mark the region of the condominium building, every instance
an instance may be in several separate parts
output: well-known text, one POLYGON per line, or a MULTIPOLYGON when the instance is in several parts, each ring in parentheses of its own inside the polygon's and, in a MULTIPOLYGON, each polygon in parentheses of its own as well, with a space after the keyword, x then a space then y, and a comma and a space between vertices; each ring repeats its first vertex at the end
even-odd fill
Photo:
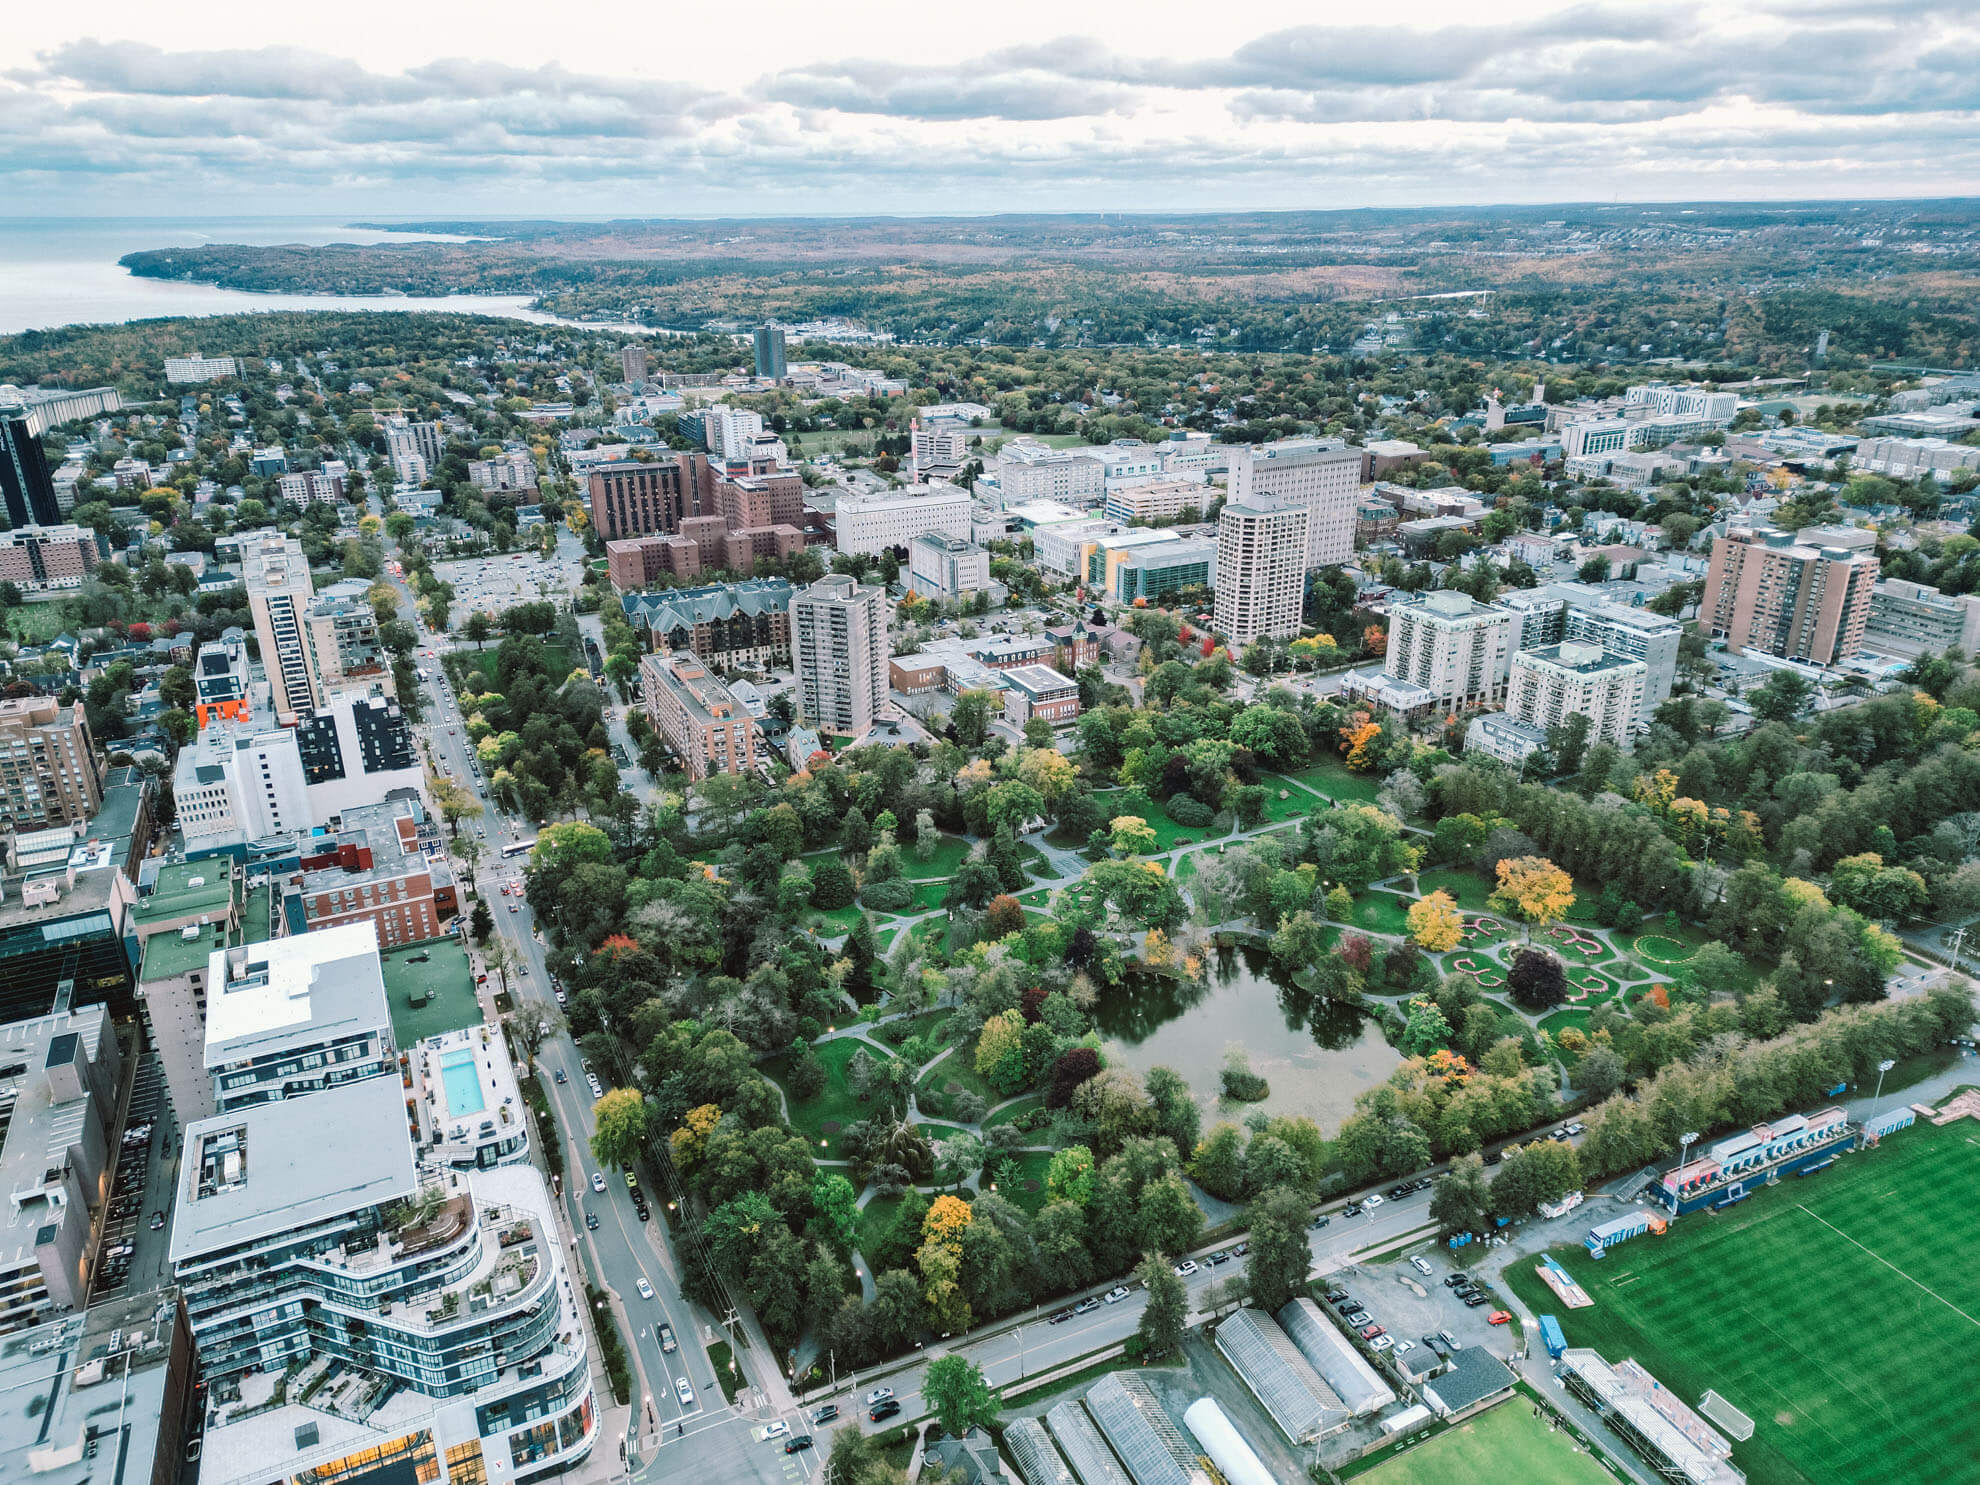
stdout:
POLYGON ((68 707, 49 697, 0 698, 0 833, 56 826, 78 827, 91 819, 103 803, 103 777, 81 700, 68 707))
POLYGON ((1671 695, 1684 625, 1675 619, 1613 601, 1598 587, 1577 582, 1563 582, 1504 592, 1494 601, 1513 615, 1514 650, 1535 650, 1567 641, 1594 645, 1646 664, 1641 723, 1671 695))
POLYGON ((250 689, 251 673, 245 638, 238 629, 230 629, 218 640, 201 645, 194 662, 195 709, 198 726, 203 729, 217 718, 247 722, 251 709, 250 689))
POLYGON ((1303 610, 1308 549, 1308 510, 1302 503, 1267 509, 1232 501, 1221 510, 1217 542, 1214 615, 1216 627, 1231 645, 1242 646, 1260 638, 1292 639, 1299 635, 1303 610))
POLYGON ((1625 396, 1625 406, 1629 408, 1649 407, 1657 414, 1699 419, 1721 426, 1730 424, 1738 410, 1738 395, 1733 392, 1657 383, 1628 387, 1625 396))
POLYGON ((418 796, 426 779, 409 720, 398 702, 378 685, 358 684, 332 690, 315 712, 301 719, 294 733, 312 819, 320 821, 344 815, 354 809, 389 797, 418 796))
POLYGON ((859 584, 849 576, 835 574, 823 578, 794 595, 791 608, 792 647, 800 721, 824 733, 858 737, 871 728, 876 710, 887 700, 889 645, 886 594, 879 586, 859 584))
POLYGON ((628 384, 637 385, 647 380, 648 366, 648 348, 643 345, 631 344, 621 348, 622 377, 628 384))
POLYGON ((708 452, 722 460, 746 459, 746 451, 756 436, 766 431, 762 414, 750 410, 718 405, 703 410, 701 424, 708 452))
POLYGON ((419 1162, 399 1077, 372 1077, 195 1121, 185 1127, 169 1252, 211 1401, 199 1469, 205 1485, 312 1485, 364 1475, 456 1485, 530 1480, 567 1469, 590 1453, 599 1431, 583 1314, 558 1239, 554 1203, 543 1177, 527 1163, 463 1171, 419 1162))
POLYGON ((839 497, 835 509, 837 549, 845 553, 875 555, 887 550, 906 547, 917 535, 936 534, 966 539, 970 538, 972 497, 966 489, 945 483, 936 482, 897 490, 839 497))
POLYGON ((1955 442, 1945 438, 1904 438, 1874 437, 1861 440, 1853 452, 1851 466, 1853 471, 1885 475, 1898 480, 1928 476, 1942 481, 1963 470, 1980 469, 1980 446, 1955 442))
POLYGON ((1437 707, 1448 713, 1500 703, 1504 697, 1512 648, 1512 615, 1502 607, 1478 603, 1462 591, 1441 590, 1393 599, 1390 609, 1390 626, 1384 674, 1427 691, 1437 707))
POLYGON ((678 532, 684 517, 702 514, 693 463, 681 457, 644 461, 630 461, 593 467, 588 478, 590 523, 607 542, 654 533, 671 534, 678 532))
POLYGON ((0 487, 9 523, 15 530, 31 524, 57 526, 61 519, 52 474, 37 431, 31 425, 30 409, 16 388, 8 388, 0 406, 0 487))
POLYGON ((662 652, 689 651, 705 663, 723 669, 787 668, 791 663, 790 610, 794 589, 786 579, 771 578, 685 589, 626 594, 621 601, 626 619, 636 632, 645 631, 648 649, 662 652))
POLYGON ((1101 461, 1091 449, 1058 450, 1034 439, 1020 437, 1002 446, 996 458, 996 481, 1005 508, 1028 500, 1047 500, 1085 507, 1097 504, 1105 493, 1105 472, 1101 461))
POLYGON ((277 532, 261 531, 242 536, 240 543, 244 580, 259 645, 261 662, 273 689, 277 719, 283 726, 293 725, 299 714, 312 708, 320 695, 311 670, 309 642, 305 632, 305 616, 315 595, 309 567, 300 542, 277 532))
POLYGON ((417 457, 427 470, 437 469, 444 460, 447 448, 447 437, 444 425, 433 420, 409 420, 399 413, 389 417, 381 430, 389 458, 417 457))
POLYGON ((277 725, 263 713, 263 723, 218 721, 202 729, 179 753, 172 781, 177 818, 188 855, 240 849, 248 842, 308 830, 313 823, 295 729, 277 725))
POLYGON ((18 403, 26 407, 29 433, 37 437, 52 428, 68 422, 98 417, 121 410, 123 405, 120 393, 115 388, 102 387, 82 389, 0 386, 0 404, 18 403))
POLYGON ((786 347, 786 333, 781 327, 768 326, 755 329, 753 336, 754 368, 758 379, 777 381, 784 379, 787 374, 786 347))
POLYGON ((1505 711, 1515 719, 1543 730, 1564 724, 1570 716, 1580 714, 1591 721, 1589 740, 1627 747, 1642 716, 1647 669, 1643 663, 1590 644, 1573 642, 1517 652, 1512 656, 1505 711))
POLYGON ((66 524, 24 526, 0 533, 0 580, 13 582, 25 595, 80 590, 107 550, 107 542, 92 529, 66 524))
POLYGON ((908 585, 911 591, 929 598, 952 601, 990 587, 990 553, 963 538, 929 533, 917 537, 909 545, 908 585))
MULTIPOLYGON (((331 593, 315 598, 304 611, 302 622, 310 672, 318 698, 333 689, 355 682, 383 679, 390 675, 390 658, 381 640, 376 610, 359 594, 331 593)), ((363 587, 360 582, 348 586, 363 587)))
MULTIPOLYGON (((6 1222, 0 1225, 0 1337, 30 1327, 83 1305, 89 1288, 92 1224, 108 1196, 116 1162, 113 1144, 121 1076, 121 1053, 108 1010, 99 1004, 0 1024, 0 1181, 11 1198, 6 1222)), ((25 1478, 37 1477, 30 1453, 25 1478)))
POLYGON ((1229 500, 1263 509, 1297 505, 1308 513, 1305 560, 1307 569, 1346 562, 1352 558, 1356 508, 1359 502, 1362 451, 1329 439, 1293 438, 1255 446, 1241 446, 1233 453, 1229 478, 1229 500))
POLYGON ((208 973, 215 968, 217 951, 269 941, 278 929, 275 892, 266 882, 250 892, 240 868, 225 860, 204 859, 161 864, 148 892, 130 909, 129 928, 138 943, 137 997, 149 1044, 157 1054, 175 1114, 183 1123, 217 1113, 212 1075, 205 1064, 208 973))
POLYGON ((168 384, 196 384, 237 377, 239 373, 237 359, 233 357, 204 357, 196 351, 189 356, 164 358, 164 374, 168 384))
POLYGON ((1714 541, 1700 612, 1700 623, 1735 650, 1750 648, 1781 657, 1830 665, 1854 655, 1863 642, 1880 568, 1873 551, 1802 544, 1790 533, 1735 528, 1714 541))
POLYGON ((495 458, 468 460, 467 467, 469 482, 479 489, 497 491, 529 491, 537 488, 538 472, 534 456, 528 449, 517 449, 498 454, 495 458))
POLYGON ((1946 595, 1934 587, 1897 578, 1875 583, 1863 641, 1864 647, 1879 653, 1912 658, 1954 650, 1970 660, 1980 651, 1980 595, 1946 595))
POLYGON ((641 674, 646 714, 654 729, 680 757, 690 779, 698 780, 717 773, 746 774, 755 768, 755 728, 746 709, 700 659, 688 651, 676 651, 669 654, 648 654, 641 659, 641 674))

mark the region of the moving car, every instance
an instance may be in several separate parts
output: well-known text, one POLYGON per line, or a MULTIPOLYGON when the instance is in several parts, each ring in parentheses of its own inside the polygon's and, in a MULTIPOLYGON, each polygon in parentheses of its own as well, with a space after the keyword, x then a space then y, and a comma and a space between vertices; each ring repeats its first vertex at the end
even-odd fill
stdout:
POLYGON ((695 1403, 694 1393, 690 1382, 685 1378, 678 1378, 675 1382, 675 1388, 678 1400, 683 1407, 692 1407, 695 1403))
POLYGON ((1074 1308, 1074 1314, 1085 1314, 1100 1307, 1101 1301, 1097 1298, 1088 1298, 1078 1303, 1074 1308))
POLYGON ((587 1230, 596 1231, 600 1224, 596 1213, 586 1212, 586 1224, 587 1230))
POLYGON ((878 1423, 898 1415, 902 1409, 900 1403, 891 1399, 868 1410, 869 1423, 878 1423))
POLYGON ((567 1084, 568 1080, 563 1068, 555 1069, 554 1076, 555 1082, 560 1085, 567 1084))
POLYGON ((603 1193, 607 1187, 602 1173, 594 1172, 591 1177, 591 1187, 594 1192, 603 1193))
POLYGON ((1111 1304, 1117 1303, 1128 1298, 1130 1293, 1129 1289, 1124 1286, 1117 1286, 1104 1296, 1106 1303, 1111 1304))
POLYGON ((650 1301, 655 1298, 654 1290, 648 1281, 643 1277, 636 1282, 637 1291, 641 1298, 650 1301))
POLYGON ((813 1445, 813 1438, 809 1433, 796 1435, 788 1439, 784 1445, 783 1452, 788 1455, 811 1449, 813 1445))
POLYGON ((837 1419, 840 1415, 840 1408, 835 1404, 827 1404, 815 1410, 811 1416, 810 1420, 813 1426, 819 1426, 837 1419))
POLYGON ((1350 1217, 1361 1215, 1364 1209, 1363 1204, 1359 1202, 1350 1202, 1343 1209, 1343 1216, 1350 1217))
POLYGON ((765 1440, 785 1436, 789 1431, 788 1424, 782 1420, 776 1420, 766 1426, 764 1433, 765 1440))
POLYGON ((878 1386, 865 1395, 864 1401, 867 1406, 872 1407, 895 1397, 895 1391, 889 1386, 878 1386))
POLYGON ((663 1324, 658 1327, 658 1332, 662 1347, 663 1353, 672 1353, 676 1348, 676 1339, 669 1325, 663 1324))
POLYGON ((1322 1229, 1330 1225, 1331 1217, 1324 1213, 1315 1217, 1309 1226, 1314 1230, 1322 1229))
POLYGON ((1383 1205, 1383 1198, 1378 1195, 1372 1194, 1363 1200, 1363 1205, 1365 1209, 1373 1209, 1383 1205))
POLYGON ((1199 1266, 1192 1260, 1186 1260, 1174 1266, 1174 1272, 1177 1277, 1186 1278, 1199 1272, 1199 1266))

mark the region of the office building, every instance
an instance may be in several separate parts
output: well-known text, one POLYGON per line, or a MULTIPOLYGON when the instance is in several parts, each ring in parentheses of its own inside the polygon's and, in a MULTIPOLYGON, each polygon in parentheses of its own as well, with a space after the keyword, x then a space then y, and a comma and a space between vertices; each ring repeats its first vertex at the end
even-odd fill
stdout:
POLYGON ((0 1024, 0 1181, 11 1199, 6 1222, 0 1225, 0 1337, 41 1323, 60 1312, 81 1307, 88 1289, 91 1228, 109 1194, 116 1161, 112 1143, 121 1079, 121 1050, 105 1006, 93 1005, 0 1024))
POLYGON ((32 428, 29 407, 14 388, 8 388, 0 402, 0 489, 10 527, 17 529, 30 525, 57 526, 62 521, 52 474, 37 432, 32 428))
POLYGON ((1263 637, 1291 640, 1299 635, 1304 602, 1309 512, 1303 503, 1268 509, 1233 501, 1221 510, 1217 543, 1214 617, 1217 628, 1232 646, 1242 646, 1263 637))
POLYGON ((1738 394, 1727 391, 1715 391, 1700 387, 1683 387, 1660 383, 1652 383, 1628 387, 1625 396, 1625 412, 1647 407, 1654 414, 1702 420, 1718 426, 1725 426, 1731 423, 1738 410, 1738 394))
POLYGON ((1447 713, 1499 704, 1504 698, 1512 649, 1512 615, 1496 605, 1480 604, 1461 591, 1439 590, 1418 595, 1400 596, 1391 602, 1389 638, 1383 673, 1428 692, 1434 706, 1447 713))
POLYGON ((343 815, 354 808, 394 796, 417 795, 423 787, 425 776, 410 723, 398 702, 379 686, 352 685, 329 692, 321 708, 300 719, 294 734, 311 818, 319 821, 343 815))
POLYGON ((1910 658, 1954 650, 1969 660, 1980 652, 1980 595, 1946 595, 1933 586, 1893 578, 1875 583, 1862 647, 1881 654, 1910 658))
POLYGON ((1414 466, 1427 458, 1427 451, 1407 440, 1392 439, 1371 441, 1362 446, 1361 482, 1365 484, 1384 479, 1397 470, 1414 466))
POLYGON ((1067 725, 1076 720, 1080 710, 1077 682, 1053 667, 1041 664, 1028 664, 1013 667, 1003 672, 1006 700, 1006 713, 1014 725, 1021 727, 1034 716, 1056 727, 1067 725))
POLYGON ((861 585, 847 575, 829 575, 795 594, 791 606, 792 649, 800 721, 826 734, 862 736, 872 725, 875 712, 887 700, 889 646, 886 593, 878 585, 861 585))
POLYGON ((1896 479, 1931 478, 1943 481, 1964 470, 1980 469, 1980 446, 1938 438, 1904 438, 1874 437, 1861 440, 1853 451, 1851 468, 1854 472, 1884 475, 1896 479))
POLYGON ((790 607, 794 589, 786 579, 772 578, 694 588, 627 594, 621 600, 626 619, 636 632, 644 631, 649 651, 688 651, 707 664, 723 670, 786 668, 791 664, 790 607))
POLYGON ((1111 521, 1095 517, 1086 519, 1037 526, 1032 532, 1033 559, 1040 568, 1070 578, 1076 578, 1086 570, 1091 553, 1103 538, 1121 536, 1126 529, 1111 521))
POLYGON ((29 525, 0 533, 0 580, 13 582, 24 595, 80 590, 108 550, 108 541, 92 530, 74 525, 29 525))
POLYGON ((1516 720, 1543 731, 1563 724, 1576 713, 1588 718, 1591 724, 1588 742, 1607 742, 1627 749, 1642 718, 1647 669, 1643 663, 1590 644, 1571 642, 1513 653, 1511 659, 1505 711, 1516 720))
POLYGON ((837 549, 845 553, 875 555, 894 548, 904 549, 916 536, 933 533, 967 540, 971 534, 971 494, 962 488, 944 483, 933 483, 905 489, 839 497, 835 508, 837 549))
POLYGON ((1189 589, 1213 590, 1215 583, 1218 543, 1209 538, 1192 538, 1134 547, 1110 556, 1107 567, 1105 597, 1124 604, 1169 602, 1172 596, 1189 589))
POLYGON ((251 719, 245 722, 218 721, 202 730, 179 752, 173 779, 177 818, 188 856, 240 849, 247 842, 308 830, 313 823, 295 730, 264 720, 259 726, 251 719))
POLYGON ((968 447, 971 434, 967 428, 951 425, 924 426, 916 419, 910 432, 910 465, 913 483, 920 484, 932 478, 954 480, 969 457, 968 447))
POLYGON ((437 937, 458 907, 455 883, 445 862, 425 856, 418 834, 423 811, 417 800, 395 799, 347 810, 325 830, 299 839, 300 863, 283 881, 285 921, 293 932, 311 931, 369 919, 376 926, 378 940, 387 950, 437 937))
POLYGON ((1229 478, 1229 501, 1262 509, 1296 506, 1307 511, 1305 568, 1344 563, 1351 559, 1363 452, 1331 440, 1294 438, 1234 450, 1229 478))
POLYGON ((1751 648, 1780 657, 1829 666, 1857 654, 1865 634, 1880 568, 1873 551, 1831 545, 1807 546, 1788 533, 1734 528, 1714 541, 1699 618, 1700 624, 1735 650, 1751 648))
POLYGON ((1105 494, 1105 473, 1102 463, 1092 449, 1057 450, 1034 439, 1019 437, 1002 446, 995 460, 996 484, 1005 508, 1027 501, 1050 500, 1086 508, 1098 504, 1105 494))
POLYGON ((262 531, 241 536, 240 544, 243 575, 258 642, 261 663, 272 686, 277 719, 284 726, 294 725, 298 715, 313 708, 320 694, 312 673, 310 647, 305 631, 305 616, 316 594, 300 542, 276 532, 262 531))
POLYGON ((1629 446, 1630 424, 1619 418, 1593 419, 1569 424, 1562 432, 1562 455, 1566 460, 1612 452, 1618 452, 1629 446))
POLYGON ((205 357, 196 351, 189 356, 164 358, 164 374, 168 383, 178 385, 197 384, 237 377, 239 372, 237 359, 233 357, 205 357))
POLYGON ((930 599, 954 601, 990 587, 990 557, 987 551, 963 538, 929 533, 915 537, 910 543, 907 585, 910 591, 930 599))
POLYGON ((785 330, 771 326, 756 329, 753 336, 755 373, 757 378, 765 380, 782 381, 787 375, 785 330))
POLYGON ((19 1478, 40 1485, 171 1485, 183 1467, 183 1444, 196 1413, 193 1354, 183 1309, 175 1293, 150 1291, 97 1299, 87 1310, 48 1319, 0 1347, 0 1459, 15 1461, 19 1478))
POLYGON ((1524 590, 1507 590, 1494 601, 1513 615, 1514 650, 1532 650, 1567 642, 1591 644, 1646 664, 1646 675, 1639 726, 1670 696, 1674 682, 1683 624, 1674 619, 1613 601, 1599 586, 1562 581, 1524 590))
POLYGON ((755 727, 746 709, 701 660, 686 650, 664 654, 647 654, 641 661, 642 690, 649 723, 678 756, 692 781, 718 773, 747 774, 755 768, 755 727))
POLYGON ((648 367, 648 348, 643 345, 631 344, 621 348, 622 379, 628 384, 636 386, 647 381, 648 367))
POLYGON ((0 699, 0 833, 57 826, 82 826, 96 814, 103 801, 103 777, 81 700, 66 708, 52 697, 31 696, 0 699))
POLYGON ((1109 519, 1125 525, 1148 524, 1159 520, 1198 519, 1211 503, 1221 497, 1221 491, 1198 480, 1162 479, 1143 483, 1108 488, 1104 502, 1104 513, 1109 519))
POLYGON ((274 891, 266 882, 248 890, 243 873, 230 861, 207 859, 160 864, 147 891, 128 912, 128 928, 138 944, 137 997, 149 1044, 157 1054, 176 1115, 182 1123, 216 1113, 213 1080, 205 1061, 208 974, 219 950, 269 941, 276 930, 274 891))
MULTIPOLYGON (((14 838, 13 862, 0 879, 0 1022, 43 1016, 60 1009, 102 1003, 121 1017, 134 1008, 132 967, 125 939, 125 919, 137 894, 125 869, 143 836, 106 833, 78 841, 75 830, 65 827, 14 838)), ((149 815, 141 787, 113 792, 139 795, 137 815, 149 815)), ((99 817, 98 829, 110 823, 99 817)))
POLYGON ((543 1177, 527 1164, 461 1171, 419 1164, 400 1079, 373 1077, 196 1121, 185 1128, 169 1252, 211 1402, 200 1465, 202 1485, 314 1485, 363 1477, 460 1485, 529 1480, 566 1469, 589 1454, 599 1430, 583 1317, 557 1234, 553 1201, 543 1177))

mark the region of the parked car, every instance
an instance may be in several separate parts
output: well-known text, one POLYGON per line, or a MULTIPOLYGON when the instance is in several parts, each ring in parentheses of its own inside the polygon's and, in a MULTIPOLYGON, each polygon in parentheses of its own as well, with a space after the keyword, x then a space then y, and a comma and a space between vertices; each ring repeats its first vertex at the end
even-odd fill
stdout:
POLYGON ((1361 1328, 1359 1332, 1363 1339, 1372 1340, 1377 1336, 1385 1334, 1385 1328, 1378 1324, 1371 1324, 1361 1328))
POLYGON ((1085 1314, 1100 1307, 1101 1301, 1097 1298, 1089 1298, 1079 1302, 1074 1308, 1074 1314, 1085 1314))
POLYGON ((1199 1266, 1192 1260, 1186 1260, 1174 1266, 1174 1272, 1177 1277, 1186 1278, 1199 1272, 1199 1266))
POLYGON ((1475 1292, 1464 1297, 1463 1302, 1467 1308, 1476 1308, 1488 1303, 1487 1297, 1481 1293, 1475 1292))
POLYGON ((1445 1347, 1440 1337, 1432 1334, 1424 1334, 1421 1338, 1424 1345, 1440 1354, 1444 1353, 1445 1347))
POLYGON ((1109 1304, 1117 1303, 1128 1298, 1130 1293, 1129 1289, 1124 1286, 1117 1286, 1105 1295, 1105 1301, 1109 1304))
POLYGON ((1248 1242, 1242 1241, 1233 1246, 1231 1251, 1234 1258, 1241 1258, 1247 1255, 1249 1250, 1248 1242))
POLYGON ((1071 1306, 1055 1312, 1048 1317, 1048 1323, 1056 1325, 1073 1318, 1075 1311, 1071 1306))
POLYGON ((1388 1335, 1379 1335, 1369 1342, 1370 1348, 1378 1352, 1390 1349, 1393 1343, 1388 1335))
POLYGON ((1470 1283, 1470 1275, 1464 1271, 1458 1271, 1446 1276, 1443 1282, 1446 1287, 1456 1287, 1470 1283))
POLYGON ((1452 1333, 1447 1330, 1441 1330, 1437 1333, 1449 1350, 1461 1349, 1461 1344, 1452 1333))
POLYGON ((1501 1310, 1495 1310, 1488 1317, 1488 1323, 1495 1326, 1508 1324, 1512 1318, 1511 1313, 1501 1310))
POLYGON ((1431 1265, 1426 1260, 1419 1256, 1412 1256, 1409 1260, 1410 1264, 1422 1274, 1428 1276, 1432 1271, 1431 1265))
POLYGON ((1336 1286, 1330 1286, 1324 1290, 1324 1296, 1329 1303, 1336 1303, 1348 1297, 1346 1291, 1336 1286))
POLYGON ((1209 1255, 1205 1262, 1206 1266, 1217 1266, 1231 1261, 1231 1254, 1225 1250, 1219 1250, 1209 1255))
POLYGON ((1364 1309, 1357 1309, 1345 1317, 1349 1324, 1356 1327, 1367 1325, 1372 1319, 1371 1314, 1364 1309))
POLYGON ((1372 1194, 1363 1200, 1363 1205, 1365 1209, 1373 1209, 1383 1205, 1383 1197, 1372 1194))
POLYGON ((1323 1229, 1330 1225, 1331 1218, 1324 1213, 1315 1217, 1310 1224, 1310 1228, 1314 1230, 1323 1229))
POLYGON ((1394 1341, 1394 1350, 1399 1354, 1415 1349, 1416 1343, 1405 1338, 1394 1341))
POLYGON ((1352 1202, 1343 1207, 1343 1215, 1347 1217, 1357 1216, 1363 1213, 1364 1208, 1361 1202, 1352 1202))
POLYGON ((1585 1129, 1585 1125, 1579 1121, 1574 1121, 1567 1124, 1564 1128, 1564 1133, 1569 1136, 1577 1136, 1583 1133, 1585 1129))

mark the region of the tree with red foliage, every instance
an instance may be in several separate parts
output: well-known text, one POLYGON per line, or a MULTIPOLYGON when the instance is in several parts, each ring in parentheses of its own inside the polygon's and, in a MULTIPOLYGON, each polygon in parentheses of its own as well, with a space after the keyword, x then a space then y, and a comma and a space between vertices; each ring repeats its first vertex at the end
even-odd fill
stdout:
POLYGON ((1530 1010, 1545 1010, 1565 1002, 1567 987, 1564 967, 1559 957, 1542 950, 1522 946, 1514 955, 1506 976, 1508 991, 1516 1003, 1530 1010))
POLYGON ((1372 958, 1372 946, 1370 940, 1360 935, 1348 934, 1341 938, 1336 951, 1339 958, 1348 964, 1357 972, 1365 976, 1368 972, 1372 958))
POLYGON ((1009 894, 1001 894, 991 899, 986 910, 986 923, 987 937, 993 941, 1021 931, 1026 926, 1023 908, 1016 898, 1009 894))
POLYGON ((1091 1047, 1077 1046, 1063 1053, 1054 1063, 1046 1105, 1049 1110, 1067 1107, 1079 1086, 1097 1075, 1101 1070, 1098 1054, 1091 1047))
POLYGON ((1043 1001, 1048 993, 1043 986, 1032 986, 1021 993, 1020 1008, 1027 1024, 1037 1024, 1041 1018, 1043 1001))

